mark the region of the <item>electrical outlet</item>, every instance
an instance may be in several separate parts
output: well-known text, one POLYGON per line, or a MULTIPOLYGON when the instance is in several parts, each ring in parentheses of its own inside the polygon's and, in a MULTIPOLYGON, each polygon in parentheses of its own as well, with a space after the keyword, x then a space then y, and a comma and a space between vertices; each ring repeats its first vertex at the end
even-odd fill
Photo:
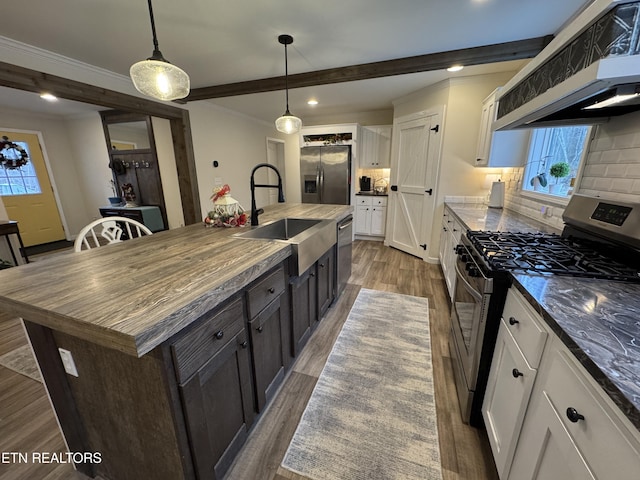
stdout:
POLYGON ((551 207, 547 207, 545 215, 548 217, 552 217, 553 215, 553 208, 551 207))
POLYGON ((214 180, 214 186, 221 186, 223 185, 223 181, 222 177, 215 177, 214 180))
POLYGON ((65 349, 58 348, 61 359, 65 370, 67 374, 77 377, 79 376, 75 363, 72 356, 71 352, 65 349))

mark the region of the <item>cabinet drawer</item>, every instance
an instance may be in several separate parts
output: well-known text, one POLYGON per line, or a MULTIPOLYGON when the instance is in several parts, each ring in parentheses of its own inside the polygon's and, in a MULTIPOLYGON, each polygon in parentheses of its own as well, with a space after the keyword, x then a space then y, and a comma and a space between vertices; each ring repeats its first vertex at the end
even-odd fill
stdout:
POLYGON ((373 197, 372 200, 372 206, 386 207, 387 203, 387 197, 373 197))
POLYGON ((284 291, 285 285, 284 268, 280 267, 259 281, 253 286, 247 290, 247 295, 248 315, 251 320, 274 299, 284 291))
POLYGON ((356 205, 359 206, 371 206, 372 204, 372 197, 368 196, 356 196, 356 205))
POLYGON ((534 368, 538 367, 547 337, 547 332, 542 325, 543 321, 517 290, 511 288, 507 296, 503 313, 503 317, 504 321, 530 365, 534 368))
POLYGON ((223 309, 206 314, 198 321, 199 325, 192 329, 171 345, 178 380, 181 384, 186 380, 202 365, 225 346, 228 342, 244 328, 243 304, 240 298, 236 298, 231 304, 223 309))

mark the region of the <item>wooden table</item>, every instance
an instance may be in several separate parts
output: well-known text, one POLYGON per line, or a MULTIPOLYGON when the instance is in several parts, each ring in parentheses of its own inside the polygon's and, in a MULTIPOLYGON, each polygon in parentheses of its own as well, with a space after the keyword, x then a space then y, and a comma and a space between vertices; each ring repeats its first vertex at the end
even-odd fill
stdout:
POLYGON ((26 263, 30 263, 26 253, 20 234, 18 227, 18 222, 9 220, 7 221, 0 221, 0 235, 5 237, 10 250, 15 265, 17 266, 18 262, 10 240, 9 235, 13 234, 17 235, 18 240, 20 245, 20 252, 26 263))

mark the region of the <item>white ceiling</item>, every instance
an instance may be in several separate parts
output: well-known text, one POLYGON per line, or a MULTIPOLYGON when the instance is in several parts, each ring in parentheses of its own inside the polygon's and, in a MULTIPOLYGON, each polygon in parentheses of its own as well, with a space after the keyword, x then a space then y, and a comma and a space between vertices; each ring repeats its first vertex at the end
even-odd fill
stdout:
MULTIPOLYGON (((284 48, 277 41, 278 34, 287 33, 295 38, 289 49, 289 74, 312 71, 525 39, 555 33, 591 0, 341 0, 312 1, 308 0, 237 0, 230 2, 207 0, 153 0, 153 6, 160 49, 166 58, 189 73, 193 88, 279 76, 284 73, 284 48)), ((142 0, 56 0, 55 7, 44 9, 40 0, 6 1, 2 9, 3 22, 1 34, 6 37, 124 75, 132 64, 151 55, 152 47, 147 1, 142 0)), ((392 100, 446 78, 447 72, 439 71, 290 90, 291 112, 299 116, 390 109, 392 100), (307 107, 306 100, 313 96, 321 103, 315 107, 307 107)), ((284 113, 284 92, 272 92, 212 100, 217 104, 269 121, 284 113)), ((513 70, 523 63, 509 63, 490 66, 469 67, 454 76, 513 70)), ((75 109, 73 102, 59 102, 57 106, 68 114, 75 109)), ((11 90, 12 102, 19 102, 22 96, 11 90)), ((3 94, 7 89, 0 89, 0 104, 6 105, 3 94)), ((48 112, 56 106, 46 105, 48 112)))

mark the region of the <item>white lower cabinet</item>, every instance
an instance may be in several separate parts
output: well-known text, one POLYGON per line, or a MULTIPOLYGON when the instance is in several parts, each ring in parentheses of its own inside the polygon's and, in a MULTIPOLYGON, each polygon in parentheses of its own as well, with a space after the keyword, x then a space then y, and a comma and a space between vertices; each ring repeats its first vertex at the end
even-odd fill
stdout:
POLYGON ((500 326, 483 404, 483 415, 491 448, 494 456, 497 470, 501 479, 507 478, 531 394, 547 336, 542 324, 543 320, 535 313, 520 294, 512 289, 509 293, 506 301, 500 326))
POLYGON ((502 480, 569 480, 574 479, 623 480, 640 478, 640 434, 591 376, 515 288, 511 288, 507 296, 483 407, 483 415, 499 475, 502 480))
POLYGON ((595 382, 558 338, 554 337, 550 348, 545 353, 544 363, 541 367, 538 382, 533 392, 514 458, 509 478, 515 480, 546 479, 579 480, 591 479, 606 480, 635 480, 640 478, 640 433, 622 414, 619 409, 595 382))
POLYGON ((449 208, 445 205, 440 238, 439 258, 443 274, 450 298, 452 298, 455 287, 456 280, 455 265, 457 257, 455 250, 456 246, 460 243, 463 228, 461 223, 455 217, 449 208))
POLYGON ((387 197, 365 196, 357 196, 356 204, 355 234, 371 236, 380 236, 384 238, 386 226, 386 217, 387 197))

